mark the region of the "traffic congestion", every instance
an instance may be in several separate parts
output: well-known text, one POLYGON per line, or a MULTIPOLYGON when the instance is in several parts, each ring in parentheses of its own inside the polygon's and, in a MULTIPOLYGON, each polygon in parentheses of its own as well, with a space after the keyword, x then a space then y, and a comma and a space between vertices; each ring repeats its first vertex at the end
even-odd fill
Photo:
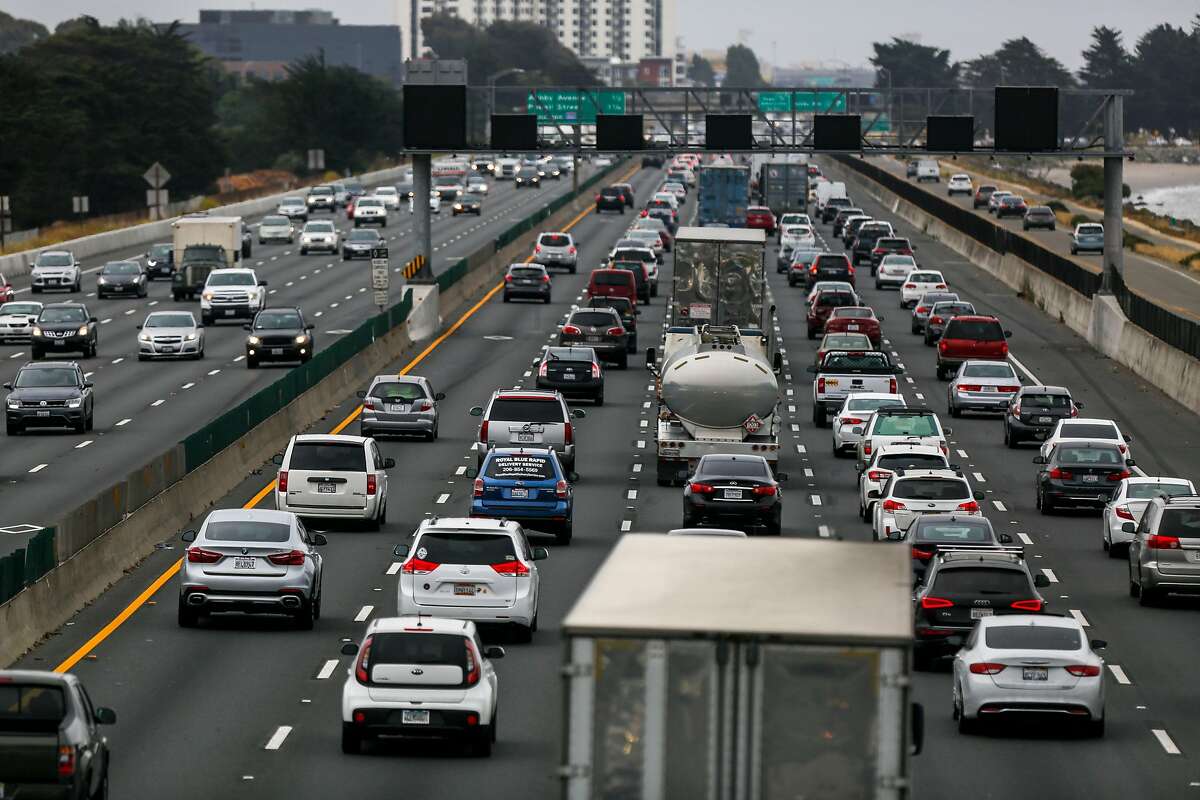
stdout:
MULTIPOLYGON (((797 163, 806 183, 801 209, 771 210, 763 183, 749 188, 765 202, 731 209, 704 199, 708 175, 725 186, 752 173, 728 159, 682 153, 660 168, 627 168, 562 230, 539 230, 532 248, 433 347, 377 376, 247 478, 236 492, 152 556, 124 583, 18 664, 23 671, 62 667, 75 678, 0 672, 0 693, 50 731, 83 700, 98 725, 116 722, 81 791, 153 796, 161 765, 216 744, 239 754, 204 787, 208 793, 277 795, 395 788, 399 768, 408 792, 460 796, 486 783, 505 796, 551 796, 559 791, 561 620, 616 540, 648 531, 688 536, 837 538, 911 553, 914 695, 926 709, 924 753, 912 761, 918 794, 949 797, 991 781, 993 796, 1078 794, 1078 782, 1054 773, 1061 760, 1155 759, 1161 747, 1199 745, 1184 710, 1134 679, 1156 675, 1154 655, 1176 639, 1168 623, 1200 587, 1199 498, 1181 460, 1125 401, 1139 391, 1127 373, 1093 381, 1069 334, 866 194, 854 195, 834 162, 797 163), (972 774, 943 768, 958 757, 979 762, 972 774), (1034 766, 1013 776, 1012 757, 1034 766)), ((268 283, 243 265, 252 244, 235 231, 218 266, 171 284, 201 299, 193 311, 157 309, 139 326, 138 357, 205 357, 206 335, 226 316, 247 322, 240 361, 306 360, 319 338, 305 308, 266 300, 268 283)), ((351 259, 368 223, 386 229, 406 191, 338 195, 337 187, 320 187, 263 220, 253 246, 293 242, 351 259), (347 236, 322 214, 353 204, 347 236)), ((90 430, 95 387, 75 361, 36 359, 20 369, 7 404, 10 435, 40 422, 90 430), (40 396, 21 392, 52 387, 63 399, 64 416, 30 415, 40 396)), ((94 356, 93 313, 77 302, 38 308, 33 348, 66 312, 69 343, 94 356)), ((528 187, 557 179, 566 164, 514 159, 508 178, 528 187)), ((1159 771, 1143 795, 1182 795, 1181 771, 1159 771)), ((1129 775, 1092 794, 1128 789, 1129 775)), ((175 269, 192 265, 175 242, 175 269)), ((138 296, 150 278, 120 290, 138 296)), ((115 289, 130 268, 112 269, 115 289)))

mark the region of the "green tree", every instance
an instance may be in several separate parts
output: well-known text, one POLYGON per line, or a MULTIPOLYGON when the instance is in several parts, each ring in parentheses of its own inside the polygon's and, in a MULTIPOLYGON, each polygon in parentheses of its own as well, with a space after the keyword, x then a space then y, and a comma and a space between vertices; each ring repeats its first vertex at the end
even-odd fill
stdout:
POLYGON ((48 30, 41 24, 30 20, 19 19, 0 10, 0 55, 12 53, 36 41, 46 38, 49 34, 48 30))
POLYGON ((963 84, 979 88, 990 88, 997 85, 1037 85, 1069 88, 1075 85, 1074 77, 1058 60, 1048 55, 1026 36, 1006 41, 995 52, 964 63, 962 69, 963 84))
POLYGON ((467 59, 469 84, 483 85, 494 75, 509 69, 522 69, 523 74, 506 78, 505 84, 544 85, 597 85, 598 79, 546 26, 525 22, 498 21, 483 29, 473 26, 459 18, 448 14, 437 14, 422 20, 422 30, 426 43, 442 59, 467 59))
POLYGON ((950 87, 956 84, 958 66, 950 61, 950 51, 920 44, 894 37, 889 43, 873 43, 874 55, 870 60, 876 68, 876 87, 950 87))
POLYGON ((715 86, 716 82, 715 72, 711 63, 705 58, 698 54, 693 54, 687 73, 687 77, 696 84, 710 87, 715 86))
POLYGON ((1159 130, 1165 133, 1172 128, 1179 132, 1195 132, 1200 130, 1200 89, 1195 82, 1185 77, 1195 73, 1200 62, 1200 35, 1195 27, 1191 33, 1167 24, 1161 24, 1147 31, 1139 40, 1135 49, 1133 72, 1135 94, 1130 103, 1129 122, 1133 125, 1159 130))
POLYGON ((764 85, 759 62, 753 50, 746 46, 738 44, 729 46, 726 53, 726 73, 722 85, 735 88, 750 87, 756 87, 764 85))
POLYGON ((1117 30, 1104 26, 1096 26, 1092 32, 1092 44, 1083 52, 1084 66, 1079 72, 1080 81, 1086 88, 1103 89, 1129 88, 1133 82, 1133 60, 1122 41, 1122 34, 1117 30))

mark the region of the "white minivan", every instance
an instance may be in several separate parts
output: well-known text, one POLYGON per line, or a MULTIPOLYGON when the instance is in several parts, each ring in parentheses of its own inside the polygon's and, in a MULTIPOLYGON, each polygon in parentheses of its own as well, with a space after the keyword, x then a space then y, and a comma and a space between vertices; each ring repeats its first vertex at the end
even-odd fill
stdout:
POLYGON ((374 438, 345 435, 302 434, 293 436, 282 456, 275 456, 280 467, 276 481, 275 502, 276 510, 289 511, 306 518, 362 519, 375 531, 386 521, 388 485, 387 470, 395 466, 394 458, 382 458, 374 438))

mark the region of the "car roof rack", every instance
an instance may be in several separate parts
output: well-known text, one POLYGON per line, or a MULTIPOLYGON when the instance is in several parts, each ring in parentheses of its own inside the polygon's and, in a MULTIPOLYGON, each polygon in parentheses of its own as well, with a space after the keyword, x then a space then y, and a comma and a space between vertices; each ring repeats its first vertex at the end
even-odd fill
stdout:
POLYGON ((936 553, 939 560, 960 562, 967 561, 982 561, 999 558, 1014 564, 1022 564, 1025 560, 1024 547, 999 545, 993 546, 966 546, 958 545, 945 547, 939 546, 936 553))
POLYGON ((1168 496, 1160 494, 1158 496, 1163 498, 1164 502, 1168 504, 1177 502, 1196 503, 1200 502, 1200 494, 1194 495, 1176 495, 1168 496))

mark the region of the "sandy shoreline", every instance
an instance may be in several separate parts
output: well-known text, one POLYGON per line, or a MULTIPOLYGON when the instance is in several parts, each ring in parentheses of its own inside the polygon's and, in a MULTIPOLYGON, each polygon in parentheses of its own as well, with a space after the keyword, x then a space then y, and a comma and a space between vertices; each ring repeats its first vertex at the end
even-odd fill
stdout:
MULTIPOLYGON (((1130 186, 1131 191, 1134 195, 1154 189, 1170 188, 1184 186, 1200 186, 1200 165, 1191 164, 1142 163, 1126 161, 1124 167, 1124 182, 1130 186)), ((1047 179, 1064 186, 1070 186, 1069 167, 1050 169, 1046 174, 1047 179)))

